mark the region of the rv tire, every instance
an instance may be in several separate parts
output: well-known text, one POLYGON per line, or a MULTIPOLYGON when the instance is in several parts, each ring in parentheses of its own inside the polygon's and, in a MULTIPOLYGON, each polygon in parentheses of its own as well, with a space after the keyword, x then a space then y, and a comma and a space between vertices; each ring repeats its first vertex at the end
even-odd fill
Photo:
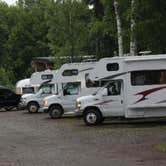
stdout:
POLYGON ((29 113, 37 113, 39 109, 39 105, 35 102, 31 102, 29 103, 27 108, 28 108, 29 113))
POLYGON ((52 105, 54 106, 51 106, 49 110, 49 114, 52 119, 57 119, 62 117, 63 113, 63 111, 61 107, 56 105, 52 105))
POLYGON ((89 108, 91 109, 86 110, 83 115, 84 123, 85 121, 86 125, 90 126, 97 125, 103 122, 104 119, 103 119, 102 115, 98 110, 94 108, 89 108))

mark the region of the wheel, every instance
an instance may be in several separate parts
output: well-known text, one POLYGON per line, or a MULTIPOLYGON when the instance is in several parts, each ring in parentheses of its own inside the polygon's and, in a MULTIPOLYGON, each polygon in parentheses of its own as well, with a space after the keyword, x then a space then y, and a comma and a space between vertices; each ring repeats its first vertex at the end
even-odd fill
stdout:
POLYGON ((51 106, 49 110, 49 113, 50 117, 54 119, 61 118, 63 114, 63 111, 61 107, 59 106, 51 106))
POLYGON ((96 125, 102 123, 104 119, 101 114, 97 109, 90 109, 86 111, 85 112, 83 115, 84 122, 89 126, 94 125, 96 125))
POLYGON ((30 102, 28 105, 28 109, 29 113, 37 113, 39 109, 39 105, 38 104, 34 102, 30 102))

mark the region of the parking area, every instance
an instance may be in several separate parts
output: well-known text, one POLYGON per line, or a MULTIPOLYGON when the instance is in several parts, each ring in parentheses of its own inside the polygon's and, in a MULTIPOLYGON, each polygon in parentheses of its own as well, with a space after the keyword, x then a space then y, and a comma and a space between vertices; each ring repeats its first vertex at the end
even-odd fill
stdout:
POLYGON ((135 120, 130 121, 117 119, 113 120, 108 120, 102 125, 94 127, 87 127, 80 118, 67 117, 57 120, 50 119, 48 115, 44 113, 29 114, 27 111, 16 111, 6 112, 0 111, 0 166, 55 166, 86 166, 102 166, 138 166, 166 166, 166 155, 165 151, 166 147, 166 119, 161 119, 135 120))

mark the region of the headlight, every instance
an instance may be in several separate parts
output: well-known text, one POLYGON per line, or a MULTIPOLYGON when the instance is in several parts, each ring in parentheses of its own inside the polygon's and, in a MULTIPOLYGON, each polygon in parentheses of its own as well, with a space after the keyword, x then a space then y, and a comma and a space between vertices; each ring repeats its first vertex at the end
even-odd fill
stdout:
POLYGON ((76 104, 76 106, 78 109, 81 108, 81 101, 77 101, 76 104))
POLYGON ((44 107, 45 106, 49 105, 48 104, 48 100, 43 100, 44 107))

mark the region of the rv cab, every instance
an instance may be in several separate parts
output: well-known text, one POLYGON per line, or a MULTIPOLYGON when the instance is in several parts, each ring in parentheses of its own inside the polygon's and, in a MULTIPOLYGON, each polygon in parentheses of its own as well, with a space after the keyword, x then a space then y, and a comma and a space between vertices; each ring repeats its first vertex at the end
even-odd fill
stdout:
POLYGON ((58 91, 58 95, 54 95, 50 96, 44 98, 43 102, 43 106, 42 109, 44 110, 48 110, 49 114, 51 118, 59 118, 64 114, 73 114, 75 109, 75 102, 78 97, 92 93, 96 90, 96 87, 91 86, 88 81, 87 79, 88 75, 93 69, 96 63, 94 62, 85 62, 81 63, 76 63, 66 64, 62 65, 60 69, 59 68, 59 73, 57 77, 58 91))
POLYGON ((30 113, 33 113, 38 112, 42 104, 42 101, 44 97, 51 95, 55 93, 57 93, 57 85, 55 84, 56 78, 56 76, 58 72, 58 70, 47 70, 40 72, 36 72, 31 75, 30 82, 35 88, 36 86, 38 90, 35 94, 27 95, 23 95, 22 98, 22 105, 27 108, 30 113))

